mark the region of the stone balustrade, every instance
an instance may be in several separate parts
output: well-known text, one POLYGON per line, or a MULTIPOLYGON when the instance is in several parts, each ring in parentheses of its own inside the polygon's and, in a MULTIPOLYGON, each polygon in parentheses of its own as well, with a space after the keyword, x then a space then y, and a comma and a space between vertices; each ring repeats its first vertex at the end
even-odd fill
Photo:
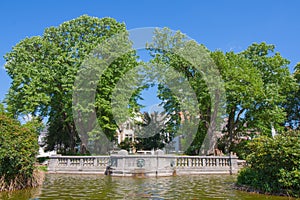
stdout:
POLYGON ((137 175, 148 176, 164 176, 198 174, 231 174, 237 173, 238 169, 237 157, 233 155, 227 156, 195 156, 167 155, 163 154, 162 151, 156 152, 151 155, 129 155, 126 151, 122 150, 117 154, 113 154, 109 156, 61 156, 59 155, 51 156, 48 166, 49 173, 92 173, 103 174, 108 168, 113 176, 133 176, 137 175))
POLYGON ((176 170, 177 174, 196 174, 217 173, 228 173, 232 174, 233 173, 237 173, 238 169, 237 161, 237 157, 233 155, 229 155, 231 156, 177 156, 176 161, 176 170))
POLYGON ((51 156, 50 159, 48 166, 48 170, 51 174, 51 172, 64 173, 74 173, 78 172, 83 173, 104 173, 109 162, 110 158, 110 156, 68 156, 54 155, 56 156, 51 156))

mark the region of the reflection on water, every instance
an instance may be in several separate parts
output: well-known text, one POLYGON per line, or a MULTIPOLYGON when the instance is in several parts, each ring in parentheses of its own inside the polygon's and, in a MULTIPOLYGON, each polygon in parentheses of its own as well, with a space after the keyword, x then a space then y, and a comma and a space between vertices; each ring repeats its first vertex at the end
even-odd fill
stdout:
POLYGON ((10 193, 0 193, 0 199, 8 199, 21 200, 34 199, 36 200, 41 199, 54 200, 63 199, 67 200, 72 199, 131 199, 151 199, 155 200, 176 199, 206 199, 251 200, 263 200, 267 199, 271 200, 286 200, 289 198, 283 197, 278 197, 253 194, 234 190, 232 187, 236 177, 228 175, 211 175, 189 176, 166 177, 142 179, 110 177, 99 175, 69 175, 47 174, 46 179, 42 187, 10 193))

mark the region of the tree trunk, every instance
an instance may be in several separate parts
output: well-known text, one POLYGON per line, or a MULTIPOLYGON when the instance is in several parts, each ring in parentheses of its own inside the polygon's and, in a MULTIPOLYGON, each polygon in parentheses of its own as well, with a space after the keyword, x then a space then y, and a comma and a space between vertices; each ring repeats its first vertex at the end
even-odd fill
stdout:
POLYGON ((235 112, 235 108, 232 108, 229 114, 228 125, 227 123, 228 128, 227 126, 228 129, 229 139, 227 147, 227 153, 230 153, 232 147, 233 139, 234 123, 235 112))

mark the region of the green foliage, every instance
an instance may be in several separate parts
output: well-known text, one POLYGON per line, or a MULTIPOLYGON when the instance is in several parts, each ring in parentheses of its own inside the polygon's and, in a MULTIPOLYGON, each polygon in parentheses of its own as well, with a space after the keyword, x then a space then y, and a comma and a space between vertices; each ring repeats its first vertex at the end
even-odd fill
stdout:
POLYGON ((226 94, 226 114, 227 120, 225 121, 226 125, 223 131, 226 132, 225 137, 222 138, 224 144, 225 144, 224 148, 225 152, 233 151, 234 145, 233 141, 238 139, 237 133, 245 132, 251 128, 246 126, 245 113, 250 110, 251 105, 258 101, 258 99, 262 96, 263 92, 263 82, 259 70, 255 68, 249 60, 238 54, 231 52, 224 54, 220 51, 216 51, 211 54, 215 62, 218 67, 223 78, 225 82, 226 94))
POLYGON ((165 116, 163 113, 155 112, 150 114, 146 112, 145 112, 143 116, 143 121, 144 121, 141 125, 140 129, 137 133, 134 147, 138 150, 147 150, 158 149, 162 149, 164 146, 168 141, 167 134, 166 136, 165 129, 165 116))
MULTIPOLYGON (((74 153, 76 145, 80 142, 74 122, 72 110, 72 97, 75 78, 80 67, 85 59, 95 47, 108 38, 120 32, 126 32, 125 25, 111 18, 106 18, 100 19, 84 15, 72 20, 63 23, 57 27, 52 27, 46 28, 43 35, 24 39, 15 46, 10 53, 5 54, 6 63, 5 67, 12 81, 6 101, 9 110, 15 117, 29 113, 34 116, 48 117, 49 134, 47 138, 47 150, 52 150, 56 147, 63 153, 69 152, 74 153)), ((102 87, 97 97, 97 110, 102 113, 99 118, 99 123, 110 133, 117 128, 110 119, 112 118, 106 102, 110 102, 110 92, 116 80, 114 78, 116 74, 119 77, 124 71, 121 67, 131 55, 117 60, 113 65, 113 70, 108 71, 105 75, 105 83, 102 87)))
POLYGON ((295 90, 296 83, 289 71, 288 67, 289 61, 282 57, 278 52, 274 52, 275 46, 264 43, 258 44, 254 43, 245 50, 237 54, 230 52, 224 54, 218 51, 212 53, 213 58, 220 71, 225 82, 226 92, 226 114, 227 120, 225 121, 226 125, 224 129, 225 135, 222 142, 225 143, 225 151, 239 151, 243 149, 244 145, 237 145, 240 141, 241 136, 253 138, 256 134, 261 134, 270 136, 272 125, 278 133, 283 130, 283 126, 286 116, 283 106, 290 92, 295 90))
MULTIPOLYGON (((202 45, 197 44, 195 41, 189 41, 184 34, 179 31, 173 33, 169 28, 154 31, 155 36, 152 43, 147 46, 153 58, 152 57, 151 64, 159 66, 160 74, 173 74, 173 80, 167 83, 159 82, 158 87, 158 98, 163 102, 162 104, 169 118, 166 128, 166 132, 168 132, 171 138, 181 135, 190 135, 194 134, 194 138, 186 137, 184 142, 188 146, 190 146, 186 153, 195 155, 200 153, 200 149, 204 139, 209 129, 209 125, 211 121, 212 108, 211 101, 212 101, 210 92, 208 87, 214 85, 210 82, 212 78, 212 72, 207 72, 211 70, 210 59, 206 59, 205 55, 209 55, 209 51, 202 45), (191 88, 193 94, 195 94, 195 102, 191 94, 184 85, 185 81, 191 88), (173 86, 180 86, 182 91, 184 91, 182 96, 178 95, 181 93, 175 93, 177 88, 173 86), (195 62, 201 69, 201 71, 196 69, 195 62), (181 77, 177 78, 175 74, 179 73, 181 77), (174 70, 174 72, 170 73, 170 68, 174 70), (179 129, 185 127, 184 132, 179 129), (191 60, 184 59, 183 56, 186 58, 191 58, 191 60)), ((216 75, 215 77, 214 83, 218 83, 216 75)))
POLYGON ((131 116, 138 106, 135 98, 138 93, 132 80, 136 80, 132 75, 132 71, 137 65, 135 51, 132 50, 131 43, 126 32, 121 32, 105 41, 98 47, 93 50, 85 61, 80 69, 75 81, 73 98, 74 106, 73 113, 78 126, 76 127, 80 134, 82 143, 86 145, 91 152, 100 154, 107 153, 112 146, 112 141, 115 140, 116 132, 124 122, 129 119, 125 117, 131 116))
MULTIPOLYGON (((47 150, 52 150, 56 147, 63 153, 75 153, 75 147, 79 144, 87 146, 88 141, 79 137, 78 133, 82 132, 94 139, 94 145, 100 141, 109 145, 110 141, 115 140, 115 134, 120 125, 116 119, 116 113, 120 119, 131 113, 138 112, 141 106, 137 104, 141 90, 157 83, 159 91, 158 95, 169 119, 165 130, 170 140, 179 135, 197 132, 190 144, 187 136, 182 143, 190 146, 186 153, 191 154, 199 154, 207 134, 213 135, 217 130, 218 126, 217 117, 223 114, 214 108, 222 107, 226 109, 226 121, 224 145, 225 151, 234 151, 238 152, 245 146, 239 141, 240 136, 253 136, 258 133, 270 136, 272 125, 278 133, 283 130, 283 126, 288 112, 288 122, 293 123, 299 121, 299 64, 295 69, 294 78, 290 74, 288 68, 289 61, 274 51, 276 46, 263 43, 250 45, 245 51, 238 53, 209 52, 203 45, 199 45, 194 41, 190 41, 180 32, 173 33, 168 29, 156 30, 153 42, 147 46, 152 58, 149 65, 145 66, 145 71, 133 71, 138 65, 136 53, 132 48, 127 34, 125 25, 111 18, 98 19, 84 15, 78 18, 63 23, 57 27, 50 27, 45 30, 43 35, 24 39, 17 44, 5 57, 6 62, 5 67, 12 81, 6 100, 7 108, 15 118, 29 113, 33 116, 48 117, 49 133, 47 139, 47 150), (72 104, 73 92, 82 89, 74 87, 74 83, 78 74, 82 70, 88 70, 85 77, 80 77, 85 85, 91 86, 96 85, 96 94, 86 96, 88 106, 80 105, 75 110, 78 116, 74 116, 72 104), (118 108, 118 102, 113 102, 115 88, 121 85, 127 85, 119 91, 118 97, 123 102, 128 103, 125 111, 118 108), (226 102, 214 102, 222 92, 218 91, 223 82, 219 80, 219 71, 225 83, 226 95, 226 102), (101 65, 108 61, 103 58, 108 56, 109 66, 104 72, 91 71, 89 66, 101 65), (99 131, 92 132, 95 124, 99 125, 109 141, 104 141, 97 135, 99 131), (83 124, 80 131, 75 125, 74 118, 84 116, 78 120, 83 124), (119 35, 121 39, 106 47, 108 40, 119 35), (197 102, 193 102, 193 97, 184 84, 192 88, 193 93, 197 102), (98 75, 97 80, 89 79, 93 72, 98 75), (147 79, 136 86, 135 79, 147 79), (97 119, 89 120, 96 111, 97 119), (94 105, 88 103, 90 99, 96 100, 94 105), (184 55, 189 55, 190 60, 183 59, 184 55), (83 63, 89 57, 93 57, 89 62, 83 63), (97 49, 100 43, 104 48, 97 49), (185 133, 181 128, 186 126, 185 133), (132 73, 138 75, 132 78, 132 73), (214 65, 218 66, 214 72, 214 65), (152 68, 153 64, 159 67, 152 68)), ((208 141, 209 150, 213 149, 216 141, 208 141)), ((157 140, 160 136, 152 139, 157 140)))
POLYGON ((295 67, 294 69, 293 78, 296 80, 297 84, 294 88, 294 90, 289 94, 287 102, 284 105, 285 108, 287 113, 287 123, 291 128, 295 129, 299 129, 300 127, 300 63, 298 63, 295 67))
POLYGON ((255 139, 247 145, 251 152, 246 158, 248 165, 246 168, 242 169, 238 176, 237 184, 249 186, 255 189, 268 193, 273 193, 290 195, 298 197, 300 196, 300 141, 300 131, 291 132, 291 131, 283 134, 277 135, 273 138, 262 136, 255 139))
MULTIPOLYGON (((117 84, 125 84, 121 78, 128 75, 125 74, 131 69, 132 69, 138 65, 138 62, 136 61, 137 57, 135 56, 135 52, 131 51, 114 60, 108 68, 103 74, 99 82, 97 89, 96 102, 95 101, 96 106, 96 110, 98 118, 99 123, 102 129, 105 134, 111 141, 115 139, 115 134, 119 124, 116 123, 115 119, 120 116, 113 116, 112 104, 111 106, 114 91, 117 84)), ((124 114, 128 116, 129 110, 135 110, 137 106, 136 99, 132 99, 137 96, 133 94, 134 90, 130 87, 127 92, 123 91, 127 95, 128 91, 133 95, 131 99, 129 95, 122 99, 118 99, 118 101, 123 101, 127 102, 127 99, 129 105, 125 106, 130 108, 124 114)), ((114 105, 114 109, 117 109, 116 114, 121 115, 121 113, 117 105, 114 105)))
POLYGON ((132 142, 132 139, 126 138, 125 137, 124 141, 122 141, 119 145, 120 148, 123 149, 127 150, 129 153, 130 149, 132 149, 134 146, 134 142, 132 142))
POLYGON ((48 155, 47 157, 38 157, 37 160, 38 163, 41 164, 44 162, 49 160, 49 159, 48 155))
POLYGON ((41 171, 46 172, 48 171, 48 167, 44 165, 41 165, 36 168, 41 171))
POLYGON ((0 110, 0 179, 1 177, 0 186, 0 190, 7 190, 20 189, 29 186, 28 184, 32 183, 34 170, 35 158, 38 152, 38 144, 37 139, 38 135, 37 130, 41 127, 41 123, 34 120, 23 125, 22 125, 16 120, 11 117, 6 113, 0 110))
MULTIPOLYGON (((230 147, 230 151, 236 153, 237 157, 242 160, 245 160, 247 156, 250 152, 249 148, 247 146, 248 143, 252 141, 251 140, 247 140, 243 139, 241 140, 237 140, 233 143, 232 143, 230 147)), ((218 139, 218 141, 217 145, 218 149, 222 151, 222 152, 226 152, 228 147, 227 146, 229 141, 228 140, 227 135, 224 136, 218 139)))
POLYGON ((290 72, 288 68, 289 61, 281 56, 279 52, 275 52, 275 46, 264 43, 257 44, 255 43, 251 45, 244 51, 241 54, 251 62, 255 68, 259 70, 263 84, 263 93, 257 101, 251 105, 249 112, 246 113, 247 118, 247 122, 248 126, 252 127, 256 127, 261 134, 271 135, 271 129, 272 125, 279 132, 283 130, 283 125, 285 121, 286 115, 284 111, 283 104, 285 103, 290 92, 295 90, 296 83, 290 72))

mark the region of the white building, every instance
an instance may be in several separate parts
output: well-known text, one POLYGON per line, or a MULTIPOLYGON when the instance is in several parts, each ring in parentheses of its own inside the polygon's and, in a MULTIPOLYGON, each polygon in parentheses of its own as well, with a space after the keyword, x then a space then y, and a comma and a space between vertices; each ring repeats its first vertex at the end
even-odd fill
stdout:
POLYGON ((45 152, 44 148, 45 144, 45 140, 47 136, 48 132, 48 126, 46 126, 40 133, 39 137, 38 138, 39 150, 37 158, 38 157, 49 157, 49 156, 57 154, 57 152, 55 151, 49 151, 45 152))

